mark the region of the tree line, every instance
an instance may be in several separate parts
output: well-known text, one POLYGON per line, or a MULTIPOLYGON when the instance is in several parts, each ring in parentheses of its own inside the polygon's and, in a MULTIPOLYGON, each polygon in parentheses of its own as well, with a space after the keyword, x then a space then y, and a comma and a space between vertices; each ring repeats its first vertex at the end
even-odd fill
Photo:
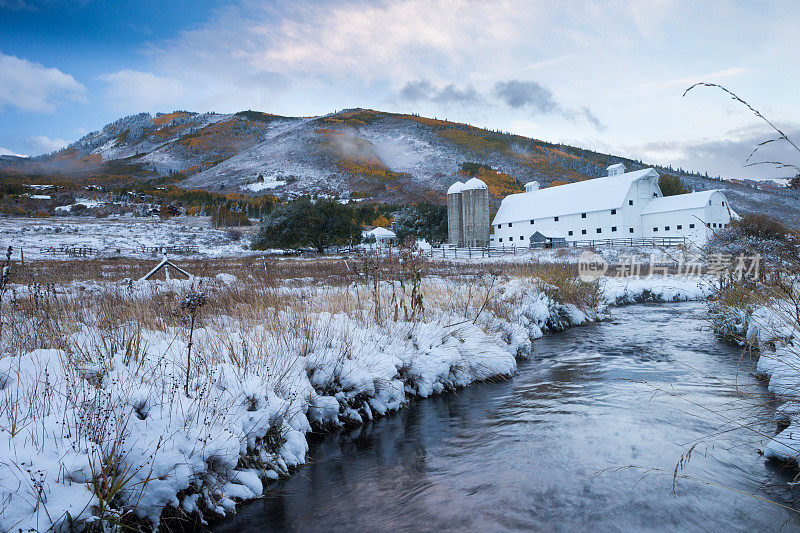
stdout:
POLYGON ((276 207, 262 219, 260 228, 252 243, 253 249, 283 248, 313 248, 321 253, 330 246, 358 244, 362 241, 362 228, 380 220, 388 222, 393 219, 395 232, 399 240, 422 239, 432 243, 442 242, 447 236, 447 217, 446 206, 424 203, 403 206, 375 204, 362 205, 356 204, 344 204, 334 199, 327 198, 313 199, 309 197, 303 197, 276 207))

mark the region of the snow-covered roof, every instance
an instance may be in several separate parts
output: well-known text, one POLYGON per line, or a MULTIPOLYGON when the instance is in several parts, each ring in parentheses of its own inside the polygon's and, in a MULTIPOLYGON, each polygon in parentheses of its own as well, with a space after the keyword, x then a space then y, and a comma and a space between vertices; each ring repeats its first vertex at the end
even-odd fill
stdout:
POLYGON ((712 195, 719 192, 718 190, 709 190, 699 192, 655 198, 649 202, 642 212, 643 215, 690 209, 702 208, 707 205, 712 195))
POLYGON ((622 206, 631 184, 636 180, 648 177, 658 179, 658 173, 650 168, 608 177, 597 178, 523 193, 510 195, 504 198, 492 224, 499 224, 524 220, 617 208, 622 206))
POLYGON ((462 190, 484 189, 488 188, 485 182, 477 178, 473 177, 467 181, 464 185, 462 190))
POLYGON ((462 192, 464 185, 465 184, 459 181, 457 181, 451 185, 447 191, 447 194, 451 194, 458 193, 462 192))
POLYGON ((608 166, 606 170, 612 170, 621 169, 625 169, 625 168, 624 164, 620 163, 616 163, 618 164, 615 164, 608 166))
POLYGON ((382 227, 377 227, 365 233, 373 235, 377 238, 378 237, 393 238, 397 235, 392 231, 382 227))

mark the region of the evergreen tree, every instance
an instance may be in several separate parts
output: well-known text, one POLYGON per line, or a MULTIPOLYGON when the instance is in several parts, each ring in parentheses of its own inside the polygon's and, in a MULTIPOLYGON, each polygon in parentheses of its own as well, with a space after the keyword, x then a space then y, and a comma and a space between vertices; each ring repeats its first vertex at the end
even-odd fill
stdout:
POLYGON ((262 220, 260 230, 252 242, 253 249, 277 248, 291 248, 309 246, 314 248, 321 253, 329 246, 360 242, 361 226, 356 222, 352 208, 330 199, 319 199, 314 203, 307 196, 276 208, 262 220))
POLYGON ((664 196, 670 196, 688 193, 689 191, 682 183, 679 177, 667 175, 666 174, 659 177, 659 186, 664 196))

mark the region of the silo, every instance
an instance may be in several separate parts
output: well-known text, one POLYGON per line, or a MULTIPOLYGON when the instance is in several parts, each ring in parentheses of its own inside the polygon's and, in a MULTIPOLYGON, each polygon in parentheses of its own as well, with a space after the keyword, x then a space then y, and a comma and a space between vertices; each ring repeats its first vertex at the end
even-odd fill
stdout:
POLYGON ((472 178, 463 185, 462 195, 462 212, 463 246, 489 246, 489 211, 488 188, 484 182, 476 178, 472 178))
POLYGON ((462 201, 462 191, 464 184, 457 180, 447 191, 448 234, 448 242, 452 245, 459 246, 463 246, 462 201))

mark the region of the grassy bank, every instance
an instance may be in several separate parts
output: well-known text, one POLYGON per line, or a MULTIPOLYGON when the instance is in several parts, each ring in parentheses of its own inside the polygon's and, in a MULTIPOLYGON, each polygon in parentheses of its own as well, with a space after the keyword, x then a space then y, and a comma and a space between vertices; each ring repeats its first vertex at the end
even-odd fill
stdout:
POLYGON ((422 260, 408 252, 391 260, 369 258, 358 262, 236 263, 235 275, 210 273, 192 280, 140 282, 108 272, 115 264, 68 262, 72 269, 85 269, 79 282, 77 272, 32 264, 12 265, 10 281, 3 287, 0 374, 0 524, 5 529, 67 527, 82 529, 152 528, 157 524, 194 524, 234 511, 236 502, 261 495, 265 482, 287 474, 305 461, 307 432, 359 423, 397 409, 410 400, 465 386, 470 382, 512 376, 518 358, 531 356, 536 337, 604 316, 598 284, 582 284, 563 265, 514 272, 475 271, 434 276, 422 260))

